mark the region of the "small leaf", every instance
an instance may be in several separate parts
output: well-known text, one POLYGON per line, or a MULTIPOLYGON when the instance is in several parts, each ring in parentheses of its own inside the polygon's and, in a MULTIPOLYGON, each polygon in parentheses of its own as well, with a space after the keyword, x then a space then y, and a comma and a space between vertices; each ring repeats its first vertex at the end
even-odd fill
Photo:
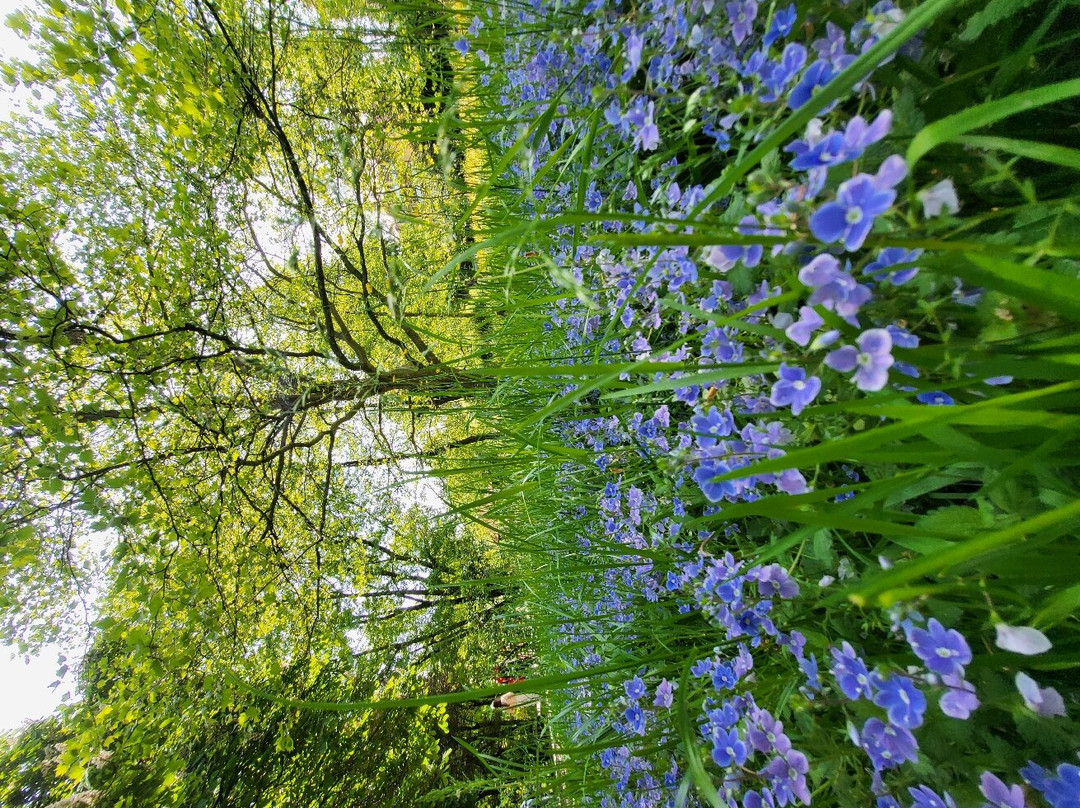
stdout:
POLYGON ((1055 623, 1077 611, 1080 607, 1080 584, 1076 584, 1056 594, 1047 600, 1035 619, 1035 623, 1046 625, 1055 623))
POLYGON ((1035 2, 1035 0, 990 0, 981 10, 970 17, 959 38, 963 42, 970 42, 975 40, 988 28, 1012 16, 1035 2))

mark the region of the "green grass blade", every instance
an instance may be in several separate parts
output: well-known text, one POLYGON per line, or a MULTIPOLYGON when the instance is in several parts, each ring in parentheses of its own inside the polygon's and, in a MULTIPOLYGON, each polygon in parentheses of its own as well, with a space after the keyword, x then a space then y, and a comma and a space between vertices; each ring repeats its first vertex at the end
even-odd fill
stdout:
POLYGON ((1002 99, 986 102, 938 120, 922 129, 912 140, 906 154, 906 160, 910 171, 922 156, 937 146, 955 140, 971 130, 986 126, 1008 117, 1042 106, 1080 95, 1080 78, 1013 94, 1002 99))
POLYGON ((966 136, 955 139, 963 145, 982 149, 1003 151, 1019 156, 1080 171, 1080 150, 1061 146, 1033 141, 993 136, 966 136))
POLYGON ((895 590, 918 578, 939 575, 963 564, 1015 542, 1021 542, 1042 531, 1080 518, 1080 499, 1000 530, 983 533, 950 548, 900 565, 882 575, 878 576, 865 585, 848 593, 848 598, 855 604, 861 607, 872 603, 881 606, 889 606, 898 599, 895 590))

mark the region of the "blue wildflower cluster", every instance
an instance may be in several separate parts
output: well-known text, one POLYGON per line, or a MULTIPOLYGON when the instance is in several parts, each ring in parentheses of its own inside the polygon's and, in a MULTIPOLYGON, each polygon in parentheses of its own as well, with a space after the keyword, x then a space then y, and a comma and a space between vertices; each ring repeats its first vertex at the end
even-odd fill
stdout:
MULTIPOLYGON (((914 293, 925 251, 889 236, 918 215, 898 193, 909 168, 890 140, 895 122, 871 76, 860 76, 849 96, 821 105, 820 90, 905 19, 905 12, 887 0, 848 21, 800 19, 795 6, 760 5, 754 0, 648 0, 632 7, 596 0, 554 6, 535 0, 531 9, 503 13, 535 32, 504 43, 500 103, 519 123, 502 142, 520 156, 507 170, 526 191, 525 214, 557 222, 564 213, 577 217, 534 246, 563 294, 553 305, 547 327, 567 363, 621 364, 624 391, 642 391, 634 411, 602 414, 595 395, 569 381, 559 392, 582 405, 561 415, 554 430, 567 445, 586 452, 592 463, 566 463, 565 480, 596 480, 594 495, 567 516, 582 559, 604 559, 562 598, 564 658, 585 669, 602 665, 614 644, 633 645, 641 625, 658 616, 702 620, 716 643, 707 654, 688 648, 688 677, 661 665, 643 665, 622 681, 577 686, 571 734, 604 739, 595 757, 611 784, 583 800, 603 807, 672 806, 688 773, 686 742, 674 728, 677 700, 688 708, 720 799, 734 808, 810 804, 817 786, 814 754, 780 718, 794 698, 802 714, 847 720, 856 776, 879 806, 953 807, 953 797, 912 779, 923 750, 919 733, 930 718, 966 722, 981 705, 968 669, 976 656, 962 633, 913 612, 894 622, 892 636, 871 638, 880 655, 868 658, 851 640, 806 627, 807 608, 795 564, 759 563, 725 550, 743 541, 732 509, 768 497, 812 497, 835 483, 834 502, 850 498, 858 470, 783 468, 786 453, 820 439, 830 424, 822 406, 882 392, 913 404, 948 406, 956 401, 914 364, 914 352, 943 335, 898 315, 897 301, 914 293), (714 177, 778 121, 812 103, 818 116, 723 198, 714 194, 714 177), (786 688, 783 708, 761 696, 766 673, 786 688), (573 27, 550 25, 564 14, 573 27), (648 474, 625 473, 632 462, 648 474)), ((1051 772, 1032 764, 1019 773, 1053 807, 1080 804, 1080 768, 1066 763, 1051 772)), ((986 770, 977 787, 989 806, 1023 807, 1030 793, 986 770)), ((957 213, 959 201, 948 179, 918 193, 924 218, 957 213)), ((1030 712, 1047 718, 1066 712, 1059 698, 1028 678, 1017 686, 1030 712)), ((942 301, 974 306, 979 291, 920 285, 926 308, 942 301)), ((1009 377, 973 378, 955 394, 977 398, 1009 377)), ((473 44, 484 25, 477 17, 458 49, 490 63, 473 44)), ((918 38, 904 45, 905 57, 918 56, 918 38)))

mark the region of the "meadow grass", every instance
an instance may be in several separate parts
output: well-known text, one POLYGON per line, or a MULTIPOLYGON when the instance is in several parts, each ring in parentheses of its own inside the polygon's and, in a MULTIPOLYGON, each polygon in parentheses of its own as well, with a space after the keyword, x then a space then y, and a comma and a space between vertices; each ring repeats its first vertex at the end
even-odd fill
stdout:
POLYGON ((495 387, 476 416, 503 437, 469 453, 470 465, 441 469, 458 498, 453 513, 485 523, 514 560, 520 604, 504 619, 528 630, 541 662, 522 688, 543 693, 548 732, 531 768, 488 761, 493 780, 554 805, 770 804, 974 804, 1013 783, 1027 783, 994 804, 1064 804, 1076 770, 1078 502, 1080 230, 1074 121, 1080 82, 1065 3, 932 1, 910 6, 651 4, 609 9, 602 3, 460 8, 457 95, 441 131, 470 156, 461 214, 474 242, 432 277, 431 286, 475 261, 470 306, 495 316, 477 355, 495 387), (929 637, 958 649, 953 669, 926 655, 929 637), (872 183, 890 197, 881 210, 857 209, 872 183), (884 111, 892 116, 878 135, 852 130, 854 117, 870 128, 884 111), (857 668, 872 682, 856 687, 843 678, 857 668), (858 218, 881 215, 874 227, 857 233, 858 218), (843 159, 818 146, 832 134, 843 159), (809 83, 803 102, 784 104, 809 83))

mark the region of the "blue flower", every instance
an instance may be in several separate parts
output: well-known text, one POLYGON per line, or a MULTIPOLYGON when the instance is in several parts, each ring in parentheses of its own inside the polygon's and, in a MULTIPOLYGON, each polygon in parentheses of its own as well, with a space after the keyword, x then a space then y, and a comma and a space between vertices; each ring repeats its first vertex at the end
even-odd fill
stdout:
MULTIPOLYGON (((757 266, 763 255, 763 245, 752 244, 744 246, 724 245, 709 248, 704 259, 707 264, 721 272, 725 272, 731 269, 740 261, 747 267, 757 266)), ((740 235, 765 235, 769 234, 767 229, 761 227, 756 217, 750 215, 742 218, 736 230, 740 235)))
POLYGON ((955 405, 954 399, 946 393, 939 391, 919 393, 915 398, 921 403, 929 405, 955 405))
POLYGON ((729 466, 718 460, 706 460, 701 463, 694 473, 693 478, 698 484, 707 500, 713 503, 720 502, 726 498, 735 496, 738 491, 738 487, 734 481, 730 480, 719 481, 714 478, 732 471, 729 466))
POLYGON ((835 648, 830 649, 835 663, 830 668, 842 692, 849 698, 854 700, 871 697, 873 692, 870 683, 870 673, 865 663, 855 652, 850 644, 846 640, 842 644, 842 651, 835 648))
POLYGON ((627 708, 623 714, 629 730, 638 735, 645 735, 645 725, 646 721, 645 714, 639 705, 635 704, 627 708))
POLYGON ((725 768, 733 765, 740 766, 747 760, 747 749, 745 745, 739 738, 737 730, 731 730, 719 730, 714 737, 712 753, 712 758, 716 765, 725 768))
POLYGON ((886 329, 870 329, 862 333, 857 340, 858 350, 852 346, 845 346, 831 352, 826 356, 825 363, 830 367, 841 372, 855 371, 853 379, 860 390, 867 391, 881 390, 887 382, 888 370, 893 364, 891 336, 886 329))
POLYGON ((777 10, 774 14, 769 28, 763 39, 763 46, 768 47, 775 41, 787 36, 792 29, 797 18, 796 11, 793 3, 785 8, 777 10))
POLYGON ((974 686, 957 675, 943 675, 942 682, 948 690, 939 698, 939 705, 944 715, 955 719, 966 720, 974 710, 978 708, 980 702, 976 695, 974 686))
POLYGON ((810 306, 822 305, 838 314, 853 326, 858 326, 857 314, 862 305, 869 301, 873 294, 867 285, 857 283, 847 271, 840 269, 839 261, 833 256, 827 253, 823 253, 810 260, 799 272, 799 281, 814 290, 807 301, 810 306))
POLYGON ((468 41, 463 37, 457 40, 454 44, 454 48, 463 56, 467 54, 469 51, 470 46, 468 41))
POLYGON ((720 363, 729 363, 741 361, 742 355, 742 346, 736 342, 733 342, 727 331, 719 327, 714 327, 708 329, 702 341, 702 356, 710 355, 720 363))
POLYGON ((829 62, 819 59, 810 66, 799 83, 789 95, 788 100, 788 107, 794 110, 804 105, 818 88, 828 84, 834 74, 833 69, 829 62))
POLYGON ((799 470, 795 469, 786 469, 779 474, 775 482, 778 489, 786 493, 794 495, 807 493, 809 489, 805 478, 799 470))
POLYGON ((750 726, 748 733, 748 739, 755 750, 766 754, 775 751, 782 754, 791 749, 791 744, 790 740, 783 730, 783 724, 766 710, 759 708, 754 715, 756 723, 750 726))
POLYGON ((1024 779, 1036 789, 1040 791, 1053 808, 1077 808, 1080 804, 1080 767, 1075 765, 1062 763, 1058 766, 1056 779, 1045 770, 1030 761, 1028 766, 1021 770, 1024 779))
POLYGON ((705 415, 695 415, 692 419, 692 426, 698 445, 702 448, 710 448, 716 445, 719 437, 724 437, 731 434, 734 424, 730 411, 722 412, 712 405, 705 415))
POLYGON ((793 798, 797 798, 807 805, 811 803, 811 798, 806 777, 809 767, 806 755, 794 749, 787 751, 783 757, 774 758, 762 772, 772 777, 772 786, 777 796, 777 801, 783 805, 794 801, 793 798))
POLYGON ((971 662, 972 656, 969 645, 961 634, 953 629, 946 629, 935 617, 928 620, 927 629, 912 629, 908 632, 907 639, 915 654, 926 663, 928 669, 940 675, 950 675, 963 676, 965 666, 971 662))
POLYGON ((871 123, 867 123, 861 116, 856 116, 850 120, 844 131, 844 138, 848 159, 855 159, 863 153, 867 147, 883 139, 888 133, 891 127, 893 113, 889 110, 883 110, 871 123))
POLYGON ((642 36, 635 30, 630 32, 626 41, 626 55, 628 66, 626 77, 628 80, 639 67, 641 62, 644 43, 642 36))
POLYGON ((979 808, 1027 808, 1022 788, 1018 785, 1007 785, 1000 779, 988 771, 984 771, 980 779, 980 791, 989 802, 984 804, 979 808))
POLYGON ((884 678, 874 674, 871 680, 877 691, 873 698, 875 704, 886 709, 890 723, 909 729, 913 729, 921 726, 927 703, 925 697, 910 678, 894 675, 884 678))
POLYGON ((833 166, 859 158, 869 146, 885 137, 891 127, 892 113, 885 109, 869 124, 859 115, 851 119, 843 132, 822 132, 822 120, 815 118, 808 124, 804 138, 787 145, 784 150, 796 155, 791 164, 795 170, 806 171, 833 166))
POLYGON ((954 186, 951 179, 946 179, 929 188, 919 192, 917 197, 923 206, 925 218, 930 218, 940 215, 943 210, 949 214, 956 214, 959 209, 959 203, 954 186))
POLYGON ((806 680, 806 685, 801 689, 806 696, 812 698, 810 691, 821 691, 821 685, 817 660, 815 655, 811 655, 801 657, 798 661, 798 665, 806 680))
POLYGON ((914 762, 917 758, 918 745, 913 735, 905 728, 883 722, 876 718, 871 718, 866 721, 859 739, 860 744, 869 757, 876 770, 884 770, 896 767, 907 761, 914 762))
POLYGON ((812 44, 813 50, 823 59, 827 61, 837 69, 843 69, 852 57, 846 50, 846 37, 843 29, 831 22, 826 22, 826 37, 815 40, 812 44))
POLYGON ((789 599, 799 595, 799 586, 778 563, 763 566, 751 571, 747 577, 757 581, 760 595, 766 598, 777 596, 783 599, 789 599))
POLYGON ((873 176, 860 174, 838 186, 837 200, 824 205, 810 218, 810 229, 814 236, 825 243, 842 242, 845 248, 850 251, 861 247, 872 227, 876 217, 886 212, 895 200, 896 192, 890 188, 882 189, 873 176))
POLYGON ((696 661, 691 668, 691 673, 696 677, 702 677, 710 674, 713 669, 714 664, 712 660, 708 658, 703 658, 703 659, 696 661))
POLYGON ((1066 716, 1066 711, 1064 701, 1059 692, 1054 687, 1041 688, 1035 680, 1021 671, 1016 674, 1015 681, 1017 688, 1024 700, 1025 706, 1041 716, 1045 717, 1066 716))
POLYGON ((803 409, 813 401, 821 390, 821 380, 814 376, 808 378, 804 369, 797 367, 790 367, 782 363, 779 372, 779 379, 773 386, 770 397, 770 402, 775 406, 781 407, 790 405, 793 415, 799 415, 803 409))
POLYGON ((713 688, 718 691, 732 690, 739 681, 732 666, 722 663, 716 665, 712 674, 712 678, 713 688))
POLYGON ((664 678, 656 687, 653 705, 661 708, 670 709, 673 703, 673 684, 664 678))
POLYGON ((737 0, 726 5, 727 14, 732 27, 731 32, 736 44, 741 44, 752 31, 752 25, 758 11, 758 6, 755 0, 737 0))
POLYGON ((771 790, 767 788, 763 788, 760 792, 753 790, 746 791, 743 795, 743 808, 776 808, 777 803, 771 790))
POLYGON ((916 276, 919 270, 918 266, 910 266, 921 256, 921 250, 908 251, 903 248, 891 247, 880 251, 873 262, 869 263, 863 270, 864 274, 880 282, 888 282, 893 285, 901 285, 916 276), (890 268, 899 265, 903 267, 895 270, 890 268))
POLYGON ((776 100, 792 80, 796 78, 806 62, 807 52, 804 46, 798 43, 790 43, 785 48, 779 62, 775 63, 768 62, 763 65, 760 72, 767 91, 760 94, 760 101, 770 103, 776 100))
POLYGON ((629 124, 633 133, 633 144, 643 151, 653 151, 660 145, 660 135, 659 130, 654 120, 655 110, 655 103, 649 100, 646 106, 640 97, 625 117, 625 121, 629 124))
POLYGON ((624 683, 624 687, 627 697, 636 701, 642 698, 646 694, 646 689, 642 679, 638 676, 636 676, 624 683))
POLYGON ((797 141, 787 146, 784 150, 796 154, 791 163, 791 167, 796 170, 803 171, 840 164, 846 160, 846 146, 843 134, 839 132, 832 132, 822 138, 812 145, 805 141, 797 141))
POLYGON ((948 792, 945 792, 944 797, 940 796, 935 792, 926 786, 920 784, 920 786, 907 789, 914 799, 912 808, 955 808, 955 804, 948 792))

